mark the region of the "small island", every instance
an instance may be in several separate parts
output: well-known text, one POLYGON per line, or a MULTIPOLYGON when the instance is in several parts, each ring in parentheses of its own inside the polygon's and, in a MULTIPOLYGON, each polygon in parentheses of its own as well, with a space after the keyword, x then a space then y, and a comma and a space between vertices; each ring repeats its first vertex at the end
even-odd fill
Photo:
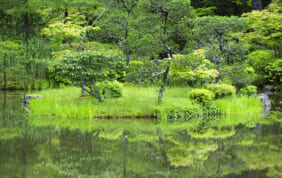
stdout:
POLYGON ((65 177, 162 178, 166 177, 177 178, 219 177, 226 178, 256 177, 271 178, 282 177, 282 48, 282 7, 281 0, 108 0, 0 0, 0 162, 0 177, 65 177))

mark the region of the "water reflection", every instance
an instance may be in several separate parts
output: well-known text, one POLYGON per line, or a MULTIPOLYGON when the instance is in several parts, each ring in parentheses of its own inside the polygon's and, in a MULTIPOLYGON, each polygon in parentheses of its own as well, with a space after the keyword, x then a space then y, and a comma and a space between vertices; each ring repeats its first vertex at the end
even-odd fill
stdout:
POLYGON ((233 118, 200 118, 191 120, 187 122, 157 122, 150 120, 87 120, 29 117, 23 112, 22 93, 0 92, 0 101, 1 110, 0 119, 0 176, 5 177, 49 177, 167 177, 282 177, 281 126, 280 114, 276 112, 268 118, 244 118, 244 116, 237 116, 233 118))

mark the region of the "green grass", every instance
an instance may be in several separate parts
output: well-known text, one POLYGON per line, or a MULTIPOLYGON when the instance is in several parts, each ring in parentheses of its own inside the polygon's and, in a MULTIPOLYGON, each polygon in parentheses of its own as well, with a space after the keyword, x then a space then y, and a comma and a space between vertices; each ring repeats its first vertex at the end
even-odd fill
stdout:
MULTIPOLYGON (((88 118, 136 118, 140 117, 145 118, 153 118, 169 119, 174 118, 178 119, 184 117, 191 119, 193 117, 209 115, 207 113, 217 114, 219 113, 207 111, 207 109, 199 104, 195 103, 189 99, 187 95, 191 88, 167 88, 164 93, 163 103, 158 105, 157 100, 158 92, 157 88, 149 87, 128 87, 124 88, 122 98, 112 98, 108 99, 103 102, 98 102, 94 97, 88 96, 81 97, 80 93, 82 89, 73 87, 68 87, 70 88, 47 90, 37 93, 44 98, 42 99, 35 99, 31 101, 30 106, 32 115, 62 118, 81 118, 79 119, 88 118)), ((221 111, 221 112, 229 115, 236 114, 262 114, 262 109, 258 99, 247 97, 229 97, 215 101, 213 105, 217 106, 221 111)))
POLYGON ((238 115, 236 114, 245 115, 250 115, 248 116, 260 114, 262 116, 263 111, 263 107, 258 98, 250 96, 227 96, 229 97, 222 98, 215 101, 215 105, 222 111, 226 114, 229 115, 238 115))
MULTIPOLYGON (((90 118, 95 117, 155 117, 155 109, 160 106, 157 103, 157 97, 158 93, 157 90, 152 87, 150 88, 143 88, 135 87, 125 88, 123 92, 123 96, 120 98, 112 98, 108 99, 101 103, 97 101, 94 97, 89 96, 83 97, 80 96, 81 89, 73 87, 68 88, 49 90, 38 92, 44 99, 34 100, 30 103, 31 113, 37 115, 41 115, 61 117, 90 118)), ((185 88, 176 88, 174 89, 167 89, 165 94, 164 101, 161 106, 166 107, 172 105, 188 105, 192 103, 185 96, 189 89, 185 88)))

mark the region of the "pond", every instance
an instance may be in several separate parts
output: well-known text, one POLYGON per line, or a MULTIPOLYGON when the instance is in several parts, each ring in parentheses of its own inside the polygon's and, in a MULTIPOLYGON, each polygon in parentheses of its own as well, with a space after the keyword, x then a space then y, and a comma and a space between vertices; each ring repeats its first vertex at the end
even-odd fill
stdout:
POLYGON ((150 119, 96 120, 69 119, 32 117, 25 113, 22 102, 23 92, 16 92, 0 91, 0 177, 129 177, 220 177, 282 177, 282 144, 281 112, 271 112, 268 118, 251 118, 253 121, 243 122, 251 119, 241 115, 229 117, 197 118, 186 121, 158 121, 150 119))

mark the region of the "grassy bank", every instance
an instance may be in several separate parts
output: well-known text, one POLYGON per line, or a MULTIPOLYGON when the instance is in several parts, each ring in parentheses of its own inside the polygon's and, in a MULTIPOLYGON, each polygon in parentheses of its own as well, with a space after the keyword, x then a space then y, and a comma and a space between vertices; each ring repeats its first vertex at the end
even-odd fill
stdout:
POLYGON ((32 100, 30 104, 31 114, 36 115, 52 117, 77 118, 130 118, 134 117, 170 119, 189 118, 202 116, 217 115, 221 113, 229 115, 235 114, 252 115, 260 115, 263 111, 258 99, 247 97, 230 97, 214 101, 212 104, 204 107, 199 104, 195 103, 186 96, 189 91, 189 88, 167 88, 164 94, 163 103, 159 105, 157 102, 158 90, 152 87, 145 88, 139 87, 128 87, 123 90, 123 96, 120 98, 110 98, 101 103, 91 96, 81 97, 80 93, 81 89, 73 87, 68 88, 48 90, 39 92, 38 95, 42 96, 45 99, 32 100))

